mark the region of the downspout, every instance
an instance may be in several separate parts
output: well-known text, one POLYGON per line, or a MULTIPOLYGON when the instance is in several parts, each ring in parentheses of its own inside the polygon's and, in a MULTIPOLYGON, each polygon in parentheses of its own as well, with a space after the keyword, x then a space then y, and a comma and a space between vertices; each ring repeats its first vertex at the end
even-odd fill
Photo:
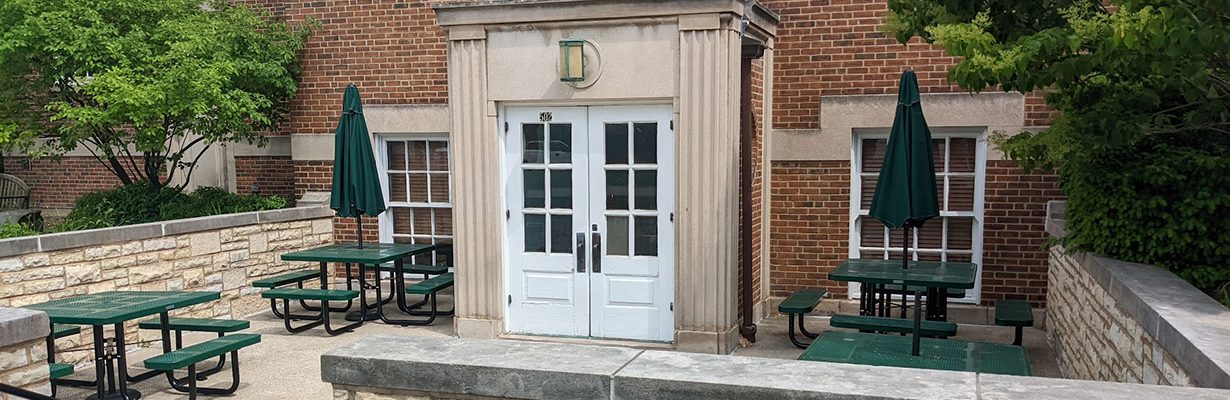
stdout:
POLYGON ((742 19, 740 31, 743 42, 741 50, 740 153, 740 220, 741 244, 742 312, 740 335, 751 343, 755 343, 757 328, 753 320, 754 311, 752 261, 753 257, 752 240, 753 214, 752 200, 752 137, 755 132, 755 124, 752 106, 752 61, 763 56, 765 45, 747 36, 748 20, 742 19))

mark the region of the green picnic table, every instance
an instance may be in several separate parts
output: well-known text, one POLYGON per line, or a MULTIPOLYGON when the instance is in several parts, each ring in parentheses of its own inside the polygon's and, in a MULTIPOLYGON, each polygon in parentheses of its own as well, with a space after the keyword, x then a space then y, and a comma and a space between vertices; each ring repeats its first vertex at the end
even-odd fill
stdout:
POLYGON ((361 321, 379 319, 389 323, 398 322, 384 316, 381 306, 395 298, 397 306, 403 311, 409 313, 416 305, 406 304, 405 271, 405 259, 432 251, 438 247, 434 244, 370 243, 364 243, 361 248, 357 243, 340 243, 327 246, 283 254, 280 258, 285 261, 319 262, 321 289, 328 289, 328 262, 345 263, 347 290, 354 290, 351 275, 351 264, 358 264, 360 268, 358 279, 360 295, 358 296, 368 313, 357 312, 347 316, 347 320, 356 320, 361 321), (392 276, 393 294, 387 299, 378 299, 374 306, 366 306, 366 290, 378 288, 381 279, 377 275, 375 285, 368 285, 363 273, 365 269, 381 270, 380 264, 393 262, 392 276))
POLYGON ((822 334, 798 357, 802 360, 943 370, 1027 376, 1032 375, 1024 347, 991 343, 969 342, 947 339, 921 338, 920 355, 911 356, 912 339, 908 337, 892 335, 837 331, 829 331, 822 334))
MULTIPOLYGON (((168 326, 168 311, 221 299, 218 292, 174 291, 111 291, 63 298, 26 306, 25 308, 46 312, 52 324, 88 325, 93 327, 93 337, 95 376, 95 382, 75 382, 84 385, 93 384, 98 392, 89 399, 134 399, 140 397, 140 393, 127 387, 129 382, 139 382, 158 375, 164 375, 173 380, 171 372, 151 371, 134 377, 128 376, 123 323, 158 313, 162 327, 162 344, 164 353, 172 352, 168 326), (106 343, 103 328, 108 325, 114 325, 114 352, 104 350, 106 343), (118 378, 111 375, 113 371, 118 371, 118 378), (113 365, 118 360, 118 369, 113 365)), ((48 337, 49 354, 54 354, 54 338, 48 337)))
MULTIPOLYGON (((889 299, 885 296, 877 305, 875 298, 877 292, 885 293, 885 285, 901 286, 903 290, 907 287, 924 288, 928 293, 929 303, 936 299, 946 297, 938 294, 938 289, 974 289, 977 273, 977 264, 960 262, 908 261, 908 268, 902 268, 899 260, 850 259, 828 274, 830 280, 862 283, 864 289, 870 288, 872 293, 863 295, 860 301, 861 315, 875 316, 877 307, 883 311, 884 305, 889 299)), ((915 290, 915 314, 912 332, 913 344, 911 354, 918 355, 920 346, 922 315, 922 290, 915 290)), ((885 312, 880 312, 879 316, 884 317, 885 312)))

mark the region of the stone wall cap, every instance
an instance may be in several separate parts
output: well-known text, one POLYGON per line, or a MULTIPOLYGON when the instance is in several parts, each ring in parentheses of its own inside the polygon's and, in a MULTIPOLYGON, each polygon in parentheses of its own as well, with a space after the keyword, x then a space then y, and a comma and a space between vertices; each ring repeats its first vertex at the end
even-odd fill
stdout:
POLYGON ((615 398, 624 399, 677 398, 698 399, 790 398, 861 399, 875 398, 900 399, 923 399, 976 398, 976 373, 868 366, 862 365, 658 351, 646 351, 621 370, 614 378, 615 398))
POLYGON ((163 236, 162 222, 151 223, 65 232, 41 235, 35 237, 39 240, 39 251, 45 252, 73 248, 154 238, 163 236))
POLYGON ((978 380, 980 399, 987 400, 1063 400, 1080 399, 1084 400, 1123 399, 1169 399, 1202 400, 1225 399, 1230 398, 1230 391, 1219 389, 1213 389, 1156 385, 1032 377, 980 374, 978 380))
POLYGON ((0 348, 34 340, 45 339, 50 333, 50 324, 48 316, 45 312, 19 308, 0 307, 0 348))
POLYGON ((325 353, 321 358, 322 379, 326 382, 342 385, 524 399, 575 399, 604 398, 610 395, 610 377, 642 351, 632 349, 568 344, 448 338, 396 336, 373 336, 325 353))

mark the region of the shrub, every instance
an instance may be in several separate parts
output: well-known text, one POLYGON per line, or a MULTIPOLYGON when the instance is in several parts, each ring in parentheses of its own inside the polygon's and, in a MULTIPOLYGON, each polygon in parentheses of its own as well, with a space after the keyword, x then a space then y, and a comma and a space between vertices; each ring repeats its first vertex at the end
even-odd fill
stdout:
POLYGON ((231 213, 257 211, 284 208, 288 204, 286 199, 278 196, 237 195, 215 187, 202 187, 188 194, 167 188, 152 191, 148 185, 125 185, 108 190, 86 194, 77 200, 73 209, 55 231, 63 231, 91 229, 231 213))
POLYGON ((14 223, 6 223, 0 226, 0 239, 5 239, 18 237, 36 235, 40 233, 38 231, 24 224, 14 223))

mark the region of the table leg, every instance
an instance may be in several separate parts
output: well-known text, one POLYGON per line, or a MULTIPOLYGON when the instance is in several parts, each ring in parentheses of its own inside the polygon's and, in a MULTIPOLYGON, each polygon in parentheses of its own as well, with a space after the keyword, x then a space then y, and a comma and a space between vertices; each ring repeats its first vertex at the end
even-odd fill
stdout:
POLYGON ((117 382, 119 383, 118 392, 123 399, 140 399, 141 393, 136 390, 130 390, 127 385, 129 377, 127 368, 126 347, 123 323, 118 323, 114 326, 116 337, 116 355, 118 363, 117 368, 118 377, 117 382))
POLYGON ((107 384, 106 380, 105 371, 107 361, 104 350, 104 341, 103 328, 100 324, 92 326, 93 334, 95 361, 96 386, 97 392, 95 399, 105 399, 107 392, 106 388, 107 384))
POLYGON ((921 338, 920 336, 922 312, 922 291, 914 290, 915 300, 915 305, 913 327, 912 350, 912 356, 920 356, 920 344, 921 338))
MULTIPOLYGON (((369 285, 366 282, 365 264, 360 263, 355 263, 358 265, 359 285, 360 296, 358 300, 361 304, 360 310, 349 313, 345 315, 345 320, 350 321, 370 321, 380 319, 380 310, 385 302, 382 302, 378 294, 374 305, 368 306, 366 299, 367 290, 369 285)), ((380 283, 380 278, 378 269, 377 268, 374 277, 377 287, 380 283)), ((347 270, 351 267, 347 262, 347 270)))

